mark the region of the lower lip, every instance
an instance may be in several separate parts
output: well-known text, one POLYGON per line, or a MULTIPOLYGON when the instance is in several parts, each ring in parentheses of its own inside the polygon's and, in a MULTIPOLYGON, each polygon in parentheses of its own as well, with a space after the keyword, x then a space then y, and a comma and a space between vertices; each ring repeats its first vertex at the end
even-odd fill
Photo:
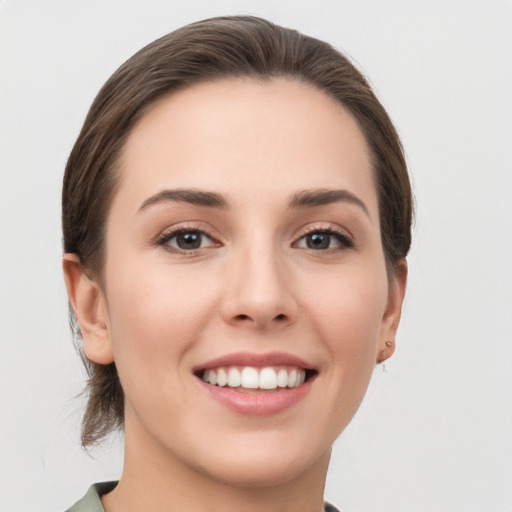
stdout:
POLYGON ((305 397, 311 388, 313 378, 297 387, 293 388, 287 388, 273 392, 255 392, 252 389, 250 393, 241 392, 231 388, 215 386, 204 382, 198 379, 199 383, 211 397, 229 409, 237 413, 252 416, 277 414, 290 408, 296 404, 305 397))

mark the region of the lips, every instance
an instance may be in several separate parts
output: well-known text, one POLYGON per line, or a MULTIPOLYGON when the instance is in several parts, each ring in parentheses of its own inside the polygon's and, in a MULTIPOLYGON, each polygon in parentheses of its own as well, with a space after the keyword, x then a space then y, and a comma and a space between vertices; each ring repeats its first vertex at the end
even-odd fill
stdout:
POLYGON ((236 353, 215 359, 194 368, 194 372, 204 390, 214 399, 235 412, 249 415, 274 414, 284 411, 305 397, 311 387, 312 382, 318 372, 311 364, 293 355, 275 352, 270 354, 236 353))

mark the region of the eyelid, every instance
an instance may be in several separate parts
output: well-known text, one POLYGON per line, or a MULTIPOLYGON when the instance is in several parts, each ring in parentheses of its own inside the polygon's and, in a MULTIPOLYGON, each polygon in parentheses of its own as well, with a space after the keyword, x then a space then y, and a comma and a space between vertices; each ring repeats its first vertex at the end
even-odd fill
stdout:
MULTIPOLYGON (((159 233, 151 244, 158 247, 162 247, 170 252, 177 254, 192 255, 200 251, 214 247, 220 247, 225 244, 219 240, 220 237, 212 234, 210 229, 206 228, 200 222, 186 222, 170 226, 159 233), (173 246, 167 245, 167 242, 181 233, 187 232, 196 232, 208 238, 212 242, 211 246, 196 249, 184 250, 173 246)), ((309 234, 316 233, 324 233, 336 236, 342 247, 325 249, 317 252, 333 252, 353 248, 355 245, 354 237, 347 229, 343 228, 336 224, 328 223, 315 223, 301 227, 299 232, 294 238, 291 246, 296 247, 300 240, 309 234)))
MULTIPOLYGON (((330 223, 323 224, 321 223, 312 224, 300 229, 302 230, 295 238, 291 246, 296 246, 300 240, 309 234, 316 233, 325 233, 337 236, 341 241, 342 245, 344 245, 344 249, 356 247, 353 235, 348 230, 344 229, 337 225, 330 223)), ((323 252, 331 250, 332 249, 327 249, 323 252)))
POLYGON ((200 251, 201 251, 210 247, 197 248, 199 249, 184 250, 167 244, 168 241, 182 233, 193 232, 199 233, 212 241, 211 247, 219 247, 223 244, 216 237, 208 232, 208 230, 196 223, 188 223, 184 224, 180 224, 171 226, 162 231, 156 238, 152 244, 158 247, 162 247, 166 250, 174 254, 193 255, 200 251))

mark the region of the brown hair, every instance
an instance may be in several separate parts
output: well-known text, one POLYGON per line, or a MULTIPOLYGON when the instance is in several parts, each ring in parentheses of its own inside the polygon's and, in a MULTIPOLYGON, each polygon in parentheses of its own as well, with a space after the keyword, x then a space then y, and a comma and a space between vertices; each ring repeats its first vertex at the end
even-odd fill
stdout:
MULTIPOLYGON (((64 251, 78 256, 85 271, 100 283, 104 259, 104 230, 106 218, 118 182, 116 165, 125 141, 136 123, 160 97, 197 83, 232 77, 246 77, 263 80, 275 77, 290 77, 315 86, 343 104, 359 123, 370 149, 379 204, 382 243, 389 275, 398 272, 400 261, 407 255, 411 240, 412 194, 401 143, 390 119, 366 80, 344 55, 326 43, 256 17, 241 16, 214 18, 185 26, 149 44, 124 63, 103 86, 93 103, 68 160, 65 172, 62 197, 63 208, 62 212, 64 251)), ((82 424, 82 443, 85 448, 96 443, 112 430, 124 426, 124 396, 114 363, 105 366, 88 361, 83 352, 81 334, 74 313, 70 308, 70 319, 76 343, 89 376, 87 385, 88 401, 82 424)))

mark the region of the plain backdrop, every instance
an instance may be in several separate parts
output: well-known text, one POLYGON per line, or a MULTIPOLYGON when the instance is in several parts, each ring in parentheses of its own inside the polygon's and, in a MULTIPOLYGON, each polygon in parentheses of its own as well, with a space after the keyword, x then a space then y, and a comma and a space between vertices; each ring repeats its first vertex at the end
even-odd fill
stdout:
POLYGON ((417 202, 417 219, 410 262, 410 281, 396 353, 385 369, 377 368, 367 396, 357 416, 336 443, 325 496, 347 512, 512 512, 512 0, 339 0, 335 1, 205 0, 170 1, 158 0, 0 0, 0 512, 28 510, 35 512, 63 511, 81 496, 92 482, 118 478, 122 461, 121 442, 115 437, 91 457, 80 451, 78 435, 84 375, 67 327, 67 304, 61 271, 60 194, 64 164, 93 98, 107 77, 138 48, 183 24, 220 14, 255 14, 326 40, 348 53, 368 77, 395 122, 405 145, 417 202))

